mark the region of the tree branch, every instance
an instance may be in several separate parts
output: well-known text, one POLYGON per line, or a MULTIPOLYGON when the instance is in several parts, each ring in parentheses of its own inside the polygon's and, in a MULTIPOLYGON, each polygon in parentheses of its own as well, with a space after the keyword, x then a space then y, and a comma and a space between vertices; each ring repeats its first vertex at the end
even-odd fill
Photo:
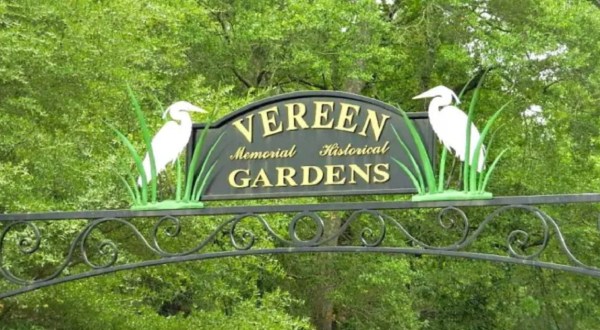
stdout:
POLYGON ((318 88, 323 90, 327 90, 328 89, 327 86, 323 85, 319 85, 319 84, 312 83, 303 79, 298 79, 298 83, 299 82, 305 85, 312 87, 318 88))
POLYGON ((399 10, 399 6, 396 2, 395 0, 393 4, 390 4, 386 1, 381 1, 380 5, 382 9, 382 13, 386 21, 391 22, 395 18, 396 14, 399 10))
POLYGON ((457 92, 457 94, 464 89, 464 94, 465 94, 474 89, 477 87, 480 81, 484 76, 484 74, 485 74, 494 69, 496 68, 494 67, 488 67, 486 68, 480 68, 478 72, 476 73, 475 77, 470 80, 469 82, 465 83, 463 83, 452 88, 453 91, 457 92))
POLYGON ((248 88, 252 87, 252 84, 246 79, 237 71, 235 67, 232 67, 231 69, 235 76, 248 88))
MULTIPOLYGON (((231 38, 228 26, 228 24, 223 16, 223 12, 219 11, 212 11, 208 11, 213 15, 215 19, 219 24, 223 32, 223 39, 227 44, 231 44, 231 38)), ((237 78, 240 81, 248 88, 252 87, 251 82, 242 76, 232 63, 231 69, 233 73, 237 78)))
POLYGON ((556 84, 561 82, 562 80, 560 79, 558 79, 544 86, 543 90, 543 94, 547 94, 549 91, 550 87, 551 87, 556 84))
POLYGON ((268 80, 267 75, 270 74, 269 72, 265 70, 261 70, 261 71, 256 79, 256 86, 259 87, 263 80, 268 80))

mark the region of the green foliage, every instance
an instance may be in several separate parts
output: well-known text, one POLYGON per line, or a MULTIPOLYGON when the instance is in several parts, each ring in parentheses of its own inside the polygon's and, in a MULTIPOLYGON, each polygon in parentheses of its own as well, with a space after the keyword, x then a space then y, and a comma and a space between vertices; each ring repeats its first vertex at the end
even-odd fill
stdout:
MULTIPOLYGON (((181 98, 214 110, 215 119, 255 100, 284 92, 306 89, 339 89, 373 97, 411 111, 423 111, 409 98, 440 83, 459 91, 479 69, 490 69, 474 121, 479 128, 498 111, 497 106, 515 100, 495 121, 494 147, 486 158, 497 160, 507 147, 511 155, 487 167, 497 173, 491 181, 479 175, 476 184, 500 195, 566 193, 597 191, 600 186, 600 154, 599 61, 600 9, 591 1, 496 1, 433 0, 429 1, 252 0, 150 1, 0 1, 0 212, 124 208, 132 199, 122 180, 132 186, 130 151, 103 122, 115 124, 136 150, 144 150, 136 117, 123 93, 123 86, 134 85, 141 109, 145 109, 150 133, 162 125, 156 103, 168 104, 181 98), (523 115, 533 105, 541 106, 541 112, 523 115)), ((124 272, 65 284, 0 301, 0 328, 15 329, 125 329, 238 328, 307 329, 322 324, 324 306, 331 306, 329 324, 344 329, 595 329, 600 315, 596 302, 600 292, 597 279, 508 265, 439 258, 372 255, 321 254, 230 259, 182 264, 124 272)), ((73 237, 85 225, 84 221, 68 221, 40 227, 44 235, 43 249, 24 258, 11 242, 3 253, 13 270, 31 279, 49 275, 61 261, 73 237)), ((547 209, 559 221, 570 223, 565 235, 579 258, 598 265, 597 205, 547 209)), ((432 210, 398 212, 397 216, 408 221, 407 228, 429 242, 447 242, 451 238, 441 235, 432 210)), ((125 227, 105 227, 94 238, 118 240, 125 261, 137 261, 153 257, 135 241, 125 227)), ((186 249, 223 218, 190 220, 178 240, 161 236, 165 251, 186 249)), ((516 221, 498 221, 474 248, 499 254, 516 221)), ((177 196, 178 169, 163 176, 156 196, 177 196)), ((437 189, 443 187, 440 172, 447 178, 454 168, 444 160, 438 170, 437 189)), ((468 210, 473 227, 485 214, 480 210, 468 210)), ((558 247, 552 246, 545 258, 561 261, 558 247)), ((402 245, 404 239, 389 232, 385 240, 402 245)), ((276 230, 284 234, 287 229, 283 223, 276 230)), ((10 286, 0 280, 0 291, 10 286)), ((272 247, 269 240, 256 243, 272 247)), ((415 171, 412 161, 405 169, 415 171)), ((208 250, 220 251, 215 243, 208 250)), ((73 265, 76 272, 84 265, 73 265)))

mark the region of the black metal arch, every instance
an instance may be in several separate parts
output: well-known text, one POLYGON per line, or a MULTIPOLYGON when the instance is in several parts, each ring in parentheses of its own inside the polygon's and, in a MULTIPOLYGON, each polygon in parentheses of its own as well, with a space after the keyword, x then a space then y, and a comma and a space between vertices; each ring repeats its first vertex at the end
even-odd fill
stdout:
MULTIPOLYGON (((577 258, 569 246, 558 221, 541 209, 544 204, 565 207, 577 203, 600 204, 600 193, 571 195, 499 197, 490 200, 416 203, 408 201, 339 203, 233 207, 164 211, 133 211, 125 210, 78 212, 65 212, 0 215, 0 272, 2 280, 12 283, 14 288, 0 293, 0 299, 61 283, 125 270, 180 262, 252 255, 326 252, 355 253, 368 252, 394 254, 444 256, 525 265, 568 272, 600 278, 600 268, 577 258), (44 231, 40 229, 40 224, 52 225, 62 221, 76 221, 83 222, 79 231, 74 235, 61 263, 50 273, 40 278, 14 273, 11 266, 21 258, 43 250, 44 231), (119 256, 121 242, 110 237, 110 233, 101 233, 100 228, 107 225, 118 225, 129 232, 157 258, 128 264, 119 256), (164 248, 166 241, 181 238, 188 217, 216 217, 218 221, 191 246, 173 251, 164 248), (473 243, 484 233, 494 235, 493 228, 497 224, 505 224, 508 232, 503 236, 505 255, 474 251, 473 243), (435 216, 435 226, 441 234, 439 238, 424 238, 414 231, 414 222, 409 213, 434 209, 424 213, 435 216), (345 215, 339 226, 328 232, 323 211, 343 211, 345 215), (550 260, 558 253, 569 262, 562 264, 550 260), (385 238, 391 236, 400 238, 400 247, 385 238), (476 221, 471 221, 464 209, 477 214, 476 221), (266 249, 255 243, 266 240, 270 243, 266 249), (516 215, 527 220, 513 221, 516 215), (216 241, 220 250, 214 249, 216 241)), ((600 223, 595 219, 594 227, 599 227, 600 223)))

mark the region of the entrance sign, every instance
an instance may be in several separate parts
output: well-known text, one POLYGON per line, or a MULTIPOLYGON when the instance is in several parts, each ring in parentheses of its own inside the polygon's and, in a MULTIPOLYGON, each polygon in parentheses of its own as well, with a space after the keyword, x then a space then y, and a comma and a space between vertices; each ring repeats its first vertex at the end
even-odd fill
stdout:
MULTIPOLYGON (((244 107, 210 125, 204 141, 206 146, 214 146, 212 152, 206 147, 199 159, 212 158, 216 163, 201 200, 244 199, 252 198, 407 193, 416 192, 413 182, 396 164, 394 159, 404 163, 410 162, 407 152, 399 142, 395 130, 404 142, 412 139, 400 112, 392 106, 376 100, 349 93, 326 91, 289 93, 262 100, 244 107)), ((422 136, 430 159, 434 159, 434 147, 435 139, 426 113, 410 113, 409 117, 422 136)), ((191 141, 188 146, 188 167, 195 147, 205 127, 202 123, 193 126, 191 141)), ((417 153, 413 144, 408 142, 408 147, 413 154, 417 153)), ((201 171, 198 165, 196 174, 201 171)))
POLYGON ((130 89, 130 96, 146 149, 144 160, 129 139, 113 125, 108 125, 128 150, 135 164, 135 171, 122 178, 133 202, 132 210, 110 210, 8 214, 0 214, 0 273, 1 299, 57 284, 124 270, 172 263, 251 255, 332 252, 372 252, 393 254, 445 256, 514 264, 564 271, 600 278, 600 266, 581 261, 569 247, 558 222, 536 205, 566 205, 583 203, 600 204, 600 194, 492 197, 485 189, 491 174, 506 150, 499 152, 489 166, 485 166, 492 139, 484 146, 485 136, 506 105, 497 110, 479 131, 472 123, 479 87, 475 91, 466 113, 452 103, 458 97, 449 89, 440 85, 415 97, 431 99, 428 113, 407 115, 382 102, 356 95, 336 92, 300 92, 269 98, 247 106, 208 126, 193 125, 186 112, 202 110, 188 103, 177 102, 166 109, 170 119, 152 138, 139 104, 130 89), (407 200, 283 204, 204 207, 203 200, 415 192, 419 193, 407 200), (73 220, 71 245, 61 253, 65 260, 35 265, 36 252, 46 251, 45 227, 73 220), (454 152, 463 163, 462 191, 445 189, 444 165, 447 152, 454 152), (177 182, 174 199, 158 200, 157 191, 158 174, 174 157, 177 182), (412 230, 420 228, 410 225, 416 220, 438 222, 426 231, 446 238, 437 243, 412 230), (135 262, 121 257, 132 239, 137 240, 136 250, 143 248, 149 258, 135 262), (495 234, 493 241, 505 242, 505 252, 491 255, 485 243, 474 244, 480 236, 489 237, 495 234), (188 149, 188 172, 184 175, 177 156, 191 133, 188 149), (438 167, 434 154, 434 136, 430 124, 447 149, 442 149, 438 167), (208 227, 201 237, 190 223, 201 217, 208 227), (333 230, 327 223, 331 211, 340 212, 339 222, 333 230), (181 137, 162 143, 165 132, 181 137), (511 232, 496 231, 499 225, 511 227, 511 232), (526 239, 532 237, 538 242, 533 248, 526 239), (461 209, 483 207, 475 213, 461 209), (477 221, 470 221, 468 214, 477 214, 477 221), (342 237, 344 245, 331 245, 342 237), (272 242, 266 248, 259 240, 272 242), (218 252, 211 248, 215 243, 221 248, 218 252), (179 235, 187 229, 192 235, 179 235), (127 242, 121 241, 125 230, 127 242), (561 263, 550 262, 557 257, 561 263))

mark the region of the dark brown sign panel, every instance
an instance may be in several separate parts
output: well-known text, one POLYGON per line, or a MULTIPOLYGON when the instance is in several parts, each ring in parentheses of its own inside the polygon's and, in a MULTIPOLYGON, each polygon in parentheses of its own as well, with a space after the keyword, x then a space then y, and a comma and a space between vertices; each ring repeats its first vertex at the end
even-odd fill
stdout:
MULTIPOLYGON (((205 158, 209 148, 223 135, 210 156, 209 162, 218 161, 208 183, 202 199, 207 200, 295 197, 306 196, 412 193, 416 191, 411 181, 391 158, 395 158, 406 164, 412 164, 393 132, 392 125, 412 151, 416 158, 417 153, 407 128, 399 112, 393 107, 380 101, 349 93, 326 91, 287 93, 256 102, 234 112, 210 125, 200 160, 205 158)), ((409 117, 419 129, 430 156, 434 154, 434 136, 425 113, 410 113, 409 117)), ((192 134, 192 142, 188 148, 188 162, 205 125, 195 124, 192 134)))

